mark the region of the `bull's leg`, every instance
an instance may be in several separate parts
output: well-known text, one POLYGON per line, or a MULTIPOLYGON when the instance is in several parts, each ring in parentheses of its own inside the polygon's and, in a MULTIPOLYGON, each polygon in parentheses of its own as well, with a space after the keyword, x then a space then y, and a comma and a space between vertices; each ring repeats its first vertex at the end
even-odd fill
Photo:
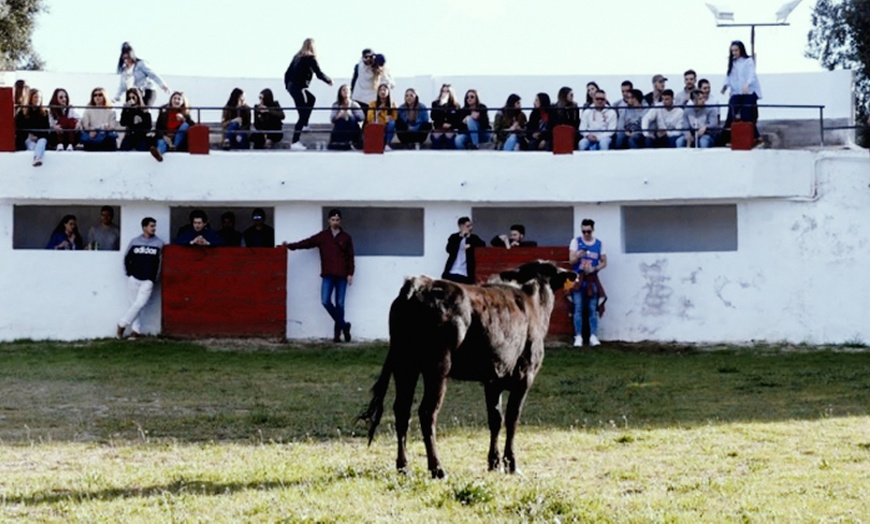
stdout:
POLYGON ((405 374, 399 373, 395 373, 396 395, 393 406, 398 446, 396 464, 397 470, 403 472, 407 466, 406 446, 409 423, 414 394, 418 378, 418 372, 414 372, 405 374))
POLYGON ((424 374, 424 393, 419 408, 420 423, 428 460, 428 468, 433 478, 444 478, 445 474, 441 467, 436 448, 436 432, 437 418, 446 390, 446 377, 437 371, 424 374))
POLYGON ((501 410, 501 388, 491 383, 485 385, 485 395, 488 423, 490 431, 490 445, 488 457, 488 466, 490 471, 494 471, 500 469, 500 456, 498 446, 498 436, 503 422, 503 418, 501 410))
POLYGON ((517 383, 511 389, 507 403, 505 428, 506 430, 506 437, 504 451, 504 460, 506 468, 509 473, 515 473, 517 470, 513 447, 513 441, 523 404, 531 384, 531 378, 517 383))

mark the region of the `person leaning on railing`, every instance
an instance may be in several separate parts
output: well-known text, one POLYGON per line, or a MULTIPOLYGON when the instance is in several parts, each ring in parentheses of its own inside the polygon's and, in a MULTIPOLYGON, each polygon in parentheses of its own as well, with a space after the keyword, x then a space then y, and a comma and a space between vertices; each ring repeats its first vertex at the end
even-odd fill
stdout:
POLYGON ((526 143, 525 132, 527 124, 527 119, 521 108, 521 98, 516 94, 510 94, 507 99, 505 105, 496 115, 494 121, 494 130, 496 137, 496 149, 508 151, 518 151, 526 148, 526 143))
POLYGON ((395 133, 396 126, 397 112, 396 104, 391 100, 390 87, 385 83, 379 86, 377 93, 377 99, 371 102, 367 111, 366 120, 367 123, 378 123, 384 126, 385 134, 385 150, 390 152, 391 148, 390 144, 395 133))
POLYGON ((360 124, 365 120, 365 116, 359 104, 350 98, 351 92, 348 84, 342 84, 337 91, 337 99, 332 105, 330 120, 333 126, 329 141, 328 148, 332 150, 349 150, 353 147, 362 150, 362 138, 360 124))
POLYGON ((246 104, 243 90, 239 88, 234 88, 231 93, 223 110, 222 115, 221 126, 224 132, 224 138, 222 144, 223 150, 236 149, 249 149, 249 138, 248 134, 251 127, 251 108, 246 104))
POLYGON ((25 140, 25 148, 29 151, 34 151, 33 164, 34 168, 41 166, 46 148, 49 131, 49 122, 48 111, 42 104, 42 95, 38 89, 30 89, 28 95, 28 104, 22 108, 15 116, 15 126, 27 134, 25 140))
POLYGON ((275 144, 280 142, 283 138, 283 123, 285 115, 279 102, 274 99, 274 95, 271 89, 267 88, 261 91, 259 95, 259 102, 254 108, 254 126, 257 131, 251 134, 251 139, 254 149, 271 149, 275 144))
POLYGON ((432 125, 429 119, 429 111, 427 107, 419 101, 419 96, 413 88, 410 88, 405 91, 404 98, 404 103, 398 108, 398 117, 396 121, 396 128, 399 141, 408 148, 414 147, 418 149, 427 139, 432 128, 432 125))
POLYGON ((135 150, 140 151, 148 151, 152 146, 151 142, 153 137, 152 128, 152 117, 144 103, 141 91, 137 87, 132 87, 127 90, 125 103, 121 115, 120 124, 125 127, 125 133, 121 143, 120 150, 125 151, 135 150))
POLYGON ((99 87, 92 90, 89 102, 79 123, 81 131, 80 140, 86 151, 117 151, 118 124, 116 115, 103 88, 99 87))
POLYGON ((159 161, 163 161, 163 156, 170 148, 176 151, 183 151, 187 149, 187 135, 189 128, 195 124, 190 115, 188 102, 183 92, 175 91, 170 97, 170 101, 160 108, 155 128, 156 144, 149 149, 153 157, 159 161))
POLYGON ((81 116, 70 105, 69 95, 66 89, 62 88, 56 88, 49 103, 49 122, 51 130, 49 137, 49 148, 59 151, 74 151, 75 147, 78 142, 78 138, 76 130, 81 116))
POLYGON ((464 104, 459 114, 461 124, 459 134, 456 135, 455 144, 457 149, 478 149, 481 144, 489 142, 491 138, 491 127, 488 115, 488 107, 480 101, 478 91, 474 89, 469 89, 465 95, 464 104))

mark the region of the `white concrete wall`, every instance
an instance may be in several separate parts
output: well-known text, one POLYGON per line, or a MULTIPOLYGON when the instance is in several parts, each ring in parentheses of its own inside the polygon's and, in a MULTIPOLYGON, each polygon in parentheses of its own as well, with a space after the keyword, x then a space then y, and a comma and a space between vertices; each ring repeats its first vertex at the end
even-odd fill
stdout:
MULTIPOLYGON (((531 107, 536 93, 547 92, 554 101, 561 86, 573 87, 576 101, 582 104, 585 99, 585 84, 595 80, 613 103, 620 98, 620 83, 627 79, 645 93, 651 90, 651 76, 628 73, 624 75, 609 75, 587 74, 568 76, 506 76, 397 77, 393 98, 400 105, 405 88, 416 88, 422 102, 428 105, 437 95, 442 83, 451 83, 460 98, 470 88, 478 88, 482 100, 489 108, 495 110, 503 106, 509 94, 516 93, 522 97, 524 106, 531 107)), ((809 73, 760 74, 763 96, 760 104, 825 105, 825 119, 851 118, 853 114, 852 71, 838 70, 809 73)), ((192 106, 223 107, 234 87, 244 89, 249 106, 255 104, 260 90, 270 88, 284 107, 292 107, 294 103, 283 87, 283 70, 272 78, 194 77, 168 76, 164 78, 171 89, 185 92, 192 106)), ((61 86, 67 89, 74 105, 86 105, 93 87, 105 87, 113 98, 118 88, 118 76, 110 73, 63 73, 19 71, 5 74, 5 85, 12 85, 16 79, 23 78, 28 84, 41 90, 47 103, 54 89, 61 86)), ((338 85, 351 82, 349 77, 336 76, 333 88, 315 78, 311 88, 317 99, 317 107, 329 107, 335 101, 338 85)), ((760 111, 760 119, 818 119, 818 109, 785 109, 767 108, 760 111)), ((708 78, 720 104, 726 104, 728 100, 718 93, 724 81, 723 72, 698 72, 698 78, 708 78)), ((675 91, 682 89, 682 71, 664 73, 669 79, 667 86, 675 91)), ((220 110, 202 112, 202 122, 220 121, 220 110)), ((314 111, 311 122, 324 123, 329 121, 328 111, 314 111)), ((164 104, 169 96, 158 90, 158 104, 164 104)), ((296 122, 295 114, 288 114, 285 123, 296 122)))
MULTIPOLYGON (((158 236, 169 239, 169 208, 178 205, 273 206, 277 241, 302 239, 320 229, 322 206, 425 206, 423 257, 357 257, 357 275, 347 297, 347 314, 359 339, 386 338, 388 307, 406 274, 440 274, 445 259, 444 244, 458 217, 478 206, 574 206, 574 229, 584 217, 594 218, 611 262, 602 276, 611 297, 601 327, 601 339, 707 342, 779 341, 814 342, 870 341, 864 311, 870 309, 870 281, 865 277, 870 251, 870 230, 865 217, 870 201, 867 179, 870 161, 864 152, 839 152, 710 150, 579 153, 569 156, 530 153, 401 151, 386 155, 214 152, 207 156, 171 155, 160 165, 144 154, 48 154, 45 166, 33 170, 27 153, 0 154, 0 341, 22 338, 77 339, 110 336, 127 303, 121 252, 63 252, 12 249, 13 205, 114 204, 122 208, 122 247, 139 233, 139 220, 147 214, 158 219, 158 236), (738 248, 737 252, 624 254, 621 205, 672 204, 735 203, 738 207, 738 248)), ((328 337, 332 324, 319 304, 319 261, 316 251, 289 252, 287 333, 290 338, 328 337)), ((146 313, 146 332, 159 332, 159 293, 146 313)), ((479 231, 483 238, 495 232, 479 231)))

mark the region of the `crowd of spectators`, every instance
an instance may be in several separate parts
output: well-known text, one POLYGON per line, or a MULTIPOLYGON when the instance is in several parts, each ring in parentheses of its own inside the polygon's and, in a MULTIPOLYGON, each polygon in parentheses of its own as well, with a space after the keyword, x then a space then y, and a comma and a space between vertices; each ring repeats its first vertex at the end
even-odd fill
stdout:
MULTIPOLYGON (((432 149, 477 149, 491 142, 496 150, 552 150, 556 125, 573 128, 575 150, 700 147, 704 148, 727 144, 732 121, 757 122, 757 101, 761 95, 754 64, 740 41, 733 42, 729 48, 728 71, 722 93, 730 89, 727 118, 722 123, 719 106, 726 106, 712 96, 709 79, 699 79, 691 68, 683 74, 683 86, 675 92, 667 87, 668 79, 660 74, 653 76, 651 90, 645 94, 627 80, 621 83, 620 97, 610 97, 595 81, 587 82, 583 104, 575 103, 573 89, 567 86, 559 89, 554 101, 546 91, 535 94, 528 117, 519 94, 510 94, 492 118, 477 89, 468 89, 460 101, 452 84, 443 83, 436 98, 427 106, 412 87, 405 90, 400 106, 391 94, 396 86, 383 55, 366 48, 354 69, 351 84, 339 86, 330 116, 332 127, 328 147, 337 151, 362 147, 364 125, 375 123, 383 126, 387 151, 395 147, 418 149, 427 141, 432 149)), ((147 150, 160 162, 168 151, 186 151, 188 129, 194 124, 186 96, 180 91, 174 91, 124 42, 118 62, 119 86, 114 102, 124 100, 119 123, 105 88, 94 88, 82 115, 71 107, 68 91, 56 88, 47 106, 40 91, 19 80, 15 86, 16 149, 33 151, 33 166, 42 166, 45 150, 71 151, 79 147, 87 151, 147 150), (169 102, 158 109, 156 122, 152 123, 151 109, 158 87, 170 95, 169 102)), ((243 89, 234 88, 224 106, 221 119, 222 149, 270 149, 283 140, 284 112, 271 89, 263 89, 255 106, 248 106, 243 89)), ((308 88, 314 76, 332 86, 332 80, 320 68, 313 39, 306 39, 285 72, 284 83, 299 115, 294 127, 290 150, 305 150, 300 138, 305 131, 316 100, 308 88)))

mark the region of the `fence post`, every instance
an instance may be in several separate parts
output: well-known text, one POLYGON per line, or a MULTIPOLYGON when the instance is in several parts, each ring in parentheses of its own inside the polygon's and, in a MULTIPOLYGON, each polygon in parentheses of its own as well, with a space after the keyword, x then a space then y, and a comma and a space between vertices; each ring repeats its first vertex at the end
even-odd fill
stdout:
POLYGON ((10 87, 0 87, 0 152, 15 152, 15 131, 14 108, 14 89, 10 87))
POLYGON ((364 133, 364 145, 363 150, 365 154, 383 154, 385 145, 385 126, 375 122, 365 124, 364 133))
POLYGON ((573 154, 575 141, 575 130, 573 127, 566 125, 556 125, 553 130, 553 154, 573 154))
MULTIPOLYGON (((819 109, 820 134, 820 146, 824 148, 825 142, 824 115, 823 117, 824 106, 820 106, 819 109)), ((854 142, 854 137, 853 140, 854 142)))
POLYGON ((207 125, 197 124, 190 127, 188 131, 188 149, 190 154, 209 154, 209 129, 207 125))

